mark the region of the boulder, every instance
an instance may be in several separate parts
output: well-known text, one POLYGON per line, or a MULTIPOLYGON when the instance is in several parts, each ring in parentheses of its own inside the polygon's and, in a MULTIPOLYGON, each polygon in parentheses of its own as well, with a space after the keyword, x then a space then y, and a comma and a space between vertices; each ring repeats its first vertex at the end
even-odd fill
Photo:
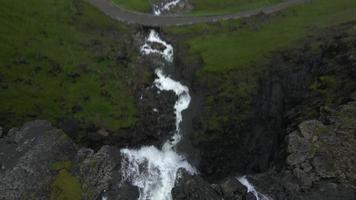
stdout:
POLYGON ((247 194, 247 188, 243 185, 234 177, 229 177, 226 179, 220 185, 225 199, 238 199, 247 194))
POLYGON ((85 158, 80 164, 79 168, 80 174, 81 183, 85 186, 85 191, 90 191, 84 194, 85 199, 99 199, 103 191, 114 192, 120 188, 121 178, 120 167, 121 169, 121 154, 119 149, 115 147, 109 146, 103 146, 97 153, 93 154, 90 150, 86 149, 81 149, 78 153, 78 157, 85 158))
POLYGON ((175 187, 173 188, 172 193, 173 200, 220 200, 224 199, 222 197, 218 195, 217 191, 213 189, 209 183, 205 181, 200 177, 195 175, 189 175, 186 171, 182 170, 181 170, 177 173, 179 173, 178 178, 176 181, 175 187))
POLYGON ((49 122, 40 120, 35 121, 24 124, 20 129, 13 129, 7 134, 11 137, 4 138, 0 140, 0 160, 2 163, 2 171, 0 171, 0 199, 14 200, 21 199, 32 199, 45 200, 49 198, 51 182, 56 174, 53 169, 53 165, 58 162, 69 160, 73 160, 76 154, 77 148, 75 144, 60 130, 53 128, 49 122))

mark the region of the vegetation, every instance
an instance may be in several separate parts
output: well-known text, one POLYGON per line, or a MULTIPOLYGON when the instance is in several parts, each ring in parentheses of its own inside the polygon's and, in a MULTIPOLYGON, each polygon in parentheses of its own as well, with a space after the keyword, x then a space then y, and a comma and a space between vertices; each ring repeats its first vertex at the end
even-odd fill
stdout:
POLYGON ((176 27, 165 30, 172 34, 178 35, 185 38, 185 42, 189 47, 189 54, 198 54, 203 60, 204 66, 203 70, 211 72, 224 71, 234 69, 240 69, 249 65, 257 60, 261 60, 271 52, 278 49, 290 46, 298 41, 314 30, 320 28, 328 26, 345 21, 356 19, 355 10, 356 12, 356 1, 350 0, 341 0, 337 1, 329 0, 314 0, 310 3, 294 7, 282 12, 282 13, 271 17, 263 16, 258 16, 252 19, 223 21, 213 24, 200 24, 187 27, 176 27))
MULTIPOLYGON (((194 89, 204 95, 202 111, 197 121, 203 126, 202 130, 197 130, 191 135, 196 144, 201 150, 201 173, 215 180, 216 174, 234 171, 252 170, 256 173, 263 171, 268 164, 263 164, 263 155, 271 150, 272 154, 276 153, 272 147, 279 146, 277 141, 281 141, 289 130, 284 129, 305 120, 319 118, 324 119, 325 113, 328 113, 346 100, 355 89, 355 81, 356 73, 353 69, 356 33, 356 2, 351 0, 334 1, 330 0, 314 0, 307 4, 302 5, 271 15, 262 15, 247 19, 223 21, 210 24, 200 24, 183 27, 165 28, 164 31, 178 39, 176 43, 180 67, 184 71, 198 68, 196 76, 192 78, 194 89), (222 160, 233 160, 236 152, 240 152, 239 156, 245 163, 229 163, 223 166, 212 166, 211 163, 218 163, 222 160), (224 148, 224 152, 219 151, 224 148)), ((354 112, 349 110, 341 113, 342 119, 346 124, 352 124, 354 112)), ((269 159, 275 159, 272 155, 269 159)))
POLYGON ((74 120, 85 126, 93 126, 100 127, 114 131, 121 128, 132 126, 136 120, 136 107, 127 82, 136 82, 133 75, 134 71, 129 65, 136 55, 135 51, 130 43, 130 30, 111 20, 82 0, 13 0, 9 1, 3 1, 0 10, 0 109, 0 122, 8 127, 16 126, 28 120, 35 118, 43 118, 56 123, 69 118, 74 120))
POLYGON ((284 1, 282 0, 219 0, 221 1, 213 0, 191 0, 193 8, 194 8, 192 14, 196 15, 200 15, 219 14, 236 12, 244 10, 254 9, 269 5, 270 5, 284 1))
POLYGON ((63 170, 60 170, 58 175, 55 178, 51 186, 51 189, 50 200, 81 200, 82 198, 82 194, 81 185, 78 179, 70 174, 66 169, 61 169, 63 170))
POLYGON ((142 12, 146 12, 150 10, 151 9, 151 5, 149 0, 113 0, 114 3, 120 6, 121 6, 126 9, 134 10, 142 12))
POLYGON ((71 168, 73 164, 72 162, 68 160, 63 160, 65 161, 60 161, 52 164, 51 168, 54 170, 58 171, 59 170, 65 169, 69 169, 71 168))

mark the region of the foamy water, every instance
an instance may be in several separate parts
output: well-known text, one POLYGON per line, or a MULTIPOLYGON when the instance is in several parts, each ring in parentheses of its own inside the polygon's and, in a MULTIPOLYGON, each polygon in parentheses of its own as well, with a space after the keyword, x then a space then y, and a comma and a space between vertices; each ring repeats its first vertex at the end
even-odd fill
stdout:
MULTIPOLYGON (((123 181, 128 181, 133 185, 139 187, 139 200, 171 200, 172 198, 171 191, 174 186, 178 170, 182 168, 191 174, 197 173, 197 170, 189 164, 184 156, 178 154, 175 150, 176 145, 179 143, 182 137, 180 130, 180 125, 183 119, 182 112, 188 108, 192 97, 189 94, 189 88, 174 80, 164 73, 162 69, 156 69, 157 78, 155 79, 153 84, 161 91, 172 91, 177 95, 178 99, 174 106, 176 118, 176 127, 174 135, 168 140, 164 144, 160 149, 153 146, 146 146, 139 149, 122 149, 121 152, 124 158, 122 162, 122 166, 121 170, 123 177, 123 181)), ((155 30, 151 30, 144 45, 140 48, 142 55, 158 54, 169 63, 173 62, 174 53, 173 46, 162 40, 159 35, 155 30), (151 46, 154 42, 165 48, 156 49, 151 46)), ((164 5, 161 9, 155 10, 155 14, 159 15, 162 10, 166 10, 177 4, 180 0, 176 0, 164 5)))
POLYGON ((246 177, 247 176, 243 176, 236 179, 247 188, 248 192, 248 193, 252 193, 255 196, 256 200, 272 200, 272 198, 268 197, 265 195, 257 191, 255 187, 250 183, 246 177))
MULTIPOLYGON (((174 105, 176 120, 176 127, 174 135, 170 139, 165 142, 161 148, 157 148, 154 146, 145 146, 138 149, 122 149, 121 153, 123 157, 121 169, 123 182, 127 181, 139 188, 139 196, 138 200, 172 200, 171 190, 173 189, 177 175, 179 169, 184 169, 190 174, 195 174, 199 172, 188 162, 184 156, 178 154, 175 149, 176 145, 181 141, 182 135, 180 129, 180 125, 183 120, 182 112, 189 107, 191 100, 188 87, 173 79, 164 73, 163 69, 156 69, 155 73, 157 77, 154 81, 153 85, 161 91, 172 91, 177 95, 178 99, 174 105)), ((163 59, 169 63, 173 63, 174 53, 173 46, 161 39, 158 33, 154 30, 150 30, 149 34, 146 39, 145 44, 140 48, 141 54, 146 55, 157 54, 162 56, 163 59), (153 48, 153 44, 158 44, 163 48, 157 49, 153 48)), ((249 183, 245 176, 237 179, 248 188, 248 192, 252 192, 258 200, 272 200, 262 194, 257 192, 253 185, 249 183)), ((159 15, 164 11, 166 11, 177 5, 180 0, 175 0, 154 8, 154 14, 159 15)), ((159 112, 156 108, 155 112, 159 112)))
POLYGON ((167 43, 160 38, 158 34, 155 30, 151 30, 148 37, 147 38, 145 43, 141 48, 140 50, 143 55, 158 54, 162 56, 165 60, 169 62, 173 62, 173 56, 174 52, 173 50, 173 46, 167 43), (157 43, 165 47, 163 51, 156 49, 155 50, 152 46, 153 43, 157 43))
POLYGON ((157 15, 161 15, 163 11, 168 11, 176 6, 177 6, 180 1, 181 0, 172 0, 174 1, 170 1, 165 3, 161 5, 158 5, 154 6, 154 14, 157 15))

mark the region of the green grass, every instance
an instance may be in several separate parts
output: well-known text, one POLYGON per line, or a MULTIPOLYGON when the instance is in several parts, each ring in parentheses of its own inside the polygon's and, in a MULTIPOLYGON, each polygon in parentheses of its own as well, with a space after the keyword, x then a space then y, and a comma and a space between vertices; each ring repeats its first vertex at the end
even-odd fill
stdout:
POLYGON ((221 1, 215 0, 192 0, 191 2, 194 9, 193 10, 191 14, 196 15, 200 15, 219 14, 236 12, 246 10, 254 9, 269 5, 275 4, 284 1, 282 0, 219 0, 221 1))
POLYGON ((73 163, 71 161, 67 160, 62 160, 64 161, 61 161, 54 163, 51 165, 51 169, 58 171, 63 169, 67 169, 68 170, 72 167, 73 163))
POLYGON ((200 55, 203 60, 204 66, 203 70, 210 72, 224 71, 234 69, 240 69, 248 66, 258 60, 260 60, 275 50, 287 47, 296 43, 309 33, 321 28, 335 24, 356 19, 356 1, 352 0, 341 0, 337 1, 331 0, 314 0, 310 3, 294 7, 289 9, 278 15, 269 18, 265 17, 246 20, 235 20, 219 22, 215 24, 201 24, 188 27, 178 27, 166 29, 167 32, 185 38, 184 43, 189 46, 189 54, 200 55))
POLYGON ((83 191, 82 193, 81 185, 78 178, 75 177, 70 174, 66 169, 63 169, 59 171, 59 172, 52 183, 51 188, 50 200, 81 200, 83 191))
POLYGON ((3 2, 0 11, 0 122, 9 127, 19 125, 25 121, 37 118, 47 119, 53 122, 58 122, 64 119, 73 119, 86 126, 93 125, 111 130, 115 130, 131 126, 136 122, 136 109, 130 89, 125 83, 132 78, 132 72, 122 60, 118 60, 117 56, 123 49, 127 49, 123 54, 129 59, 133 59, 132 51, 128 49, 124 41, 129 41, 129 30, 108 18, 92 7, 80 0, 12 0, 3 2), (110 36, 114 33, 119 33, 115 36, 110 36))
POLYGON ((151 7, 150 1, 148 0, 113 0, 114 3, 126 9, 138 11, 142 12, 146 12, 150 11, 151 7))

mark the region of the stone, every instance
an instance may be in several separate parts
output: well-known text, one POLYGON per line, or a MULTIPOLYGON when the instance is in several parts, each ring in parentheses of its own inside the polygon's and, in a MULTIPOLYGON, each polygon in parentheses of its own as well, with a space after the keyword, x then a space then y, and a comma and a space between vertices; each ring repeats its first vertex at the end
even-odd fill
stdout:
POLYGON ((105 131, 107 130, 101 129, 97 131, 97 134, 103 137, 108 137, 110 135, 109 132, 105 131))
POLYGON ((0 139, 3 135, 3 129, 0 125, 0 139))
POLYGON ((324 153, 325 154, 318 153, 314 158, 312 162, 313 165, 317 174, 321 177, 324 178, 332 178, 336 176, 335 172, 336 170, 334 164, 335 161, 328 155, 324 153))
POLYGON ((356 92, 355 92, 351 94, 351 99, 355 101, 356 101, 356 92))
POLYGON ((112 199, 127 200, 134 200, 139 198, 139 191, 138 187, 134 186, 130 185, 132 184, 125 183, 116 190, 113 190, 109 191, 107 195, 108 199, 112 199))
POLYGON ((312 137, 317 131, 318 133, 318 129, 325 127, 324 126, 320 121, 316 120, 311 120, 303 122, 299 125, 300 134, 301 133, 304 138, 308 139, 312 138, 312 137))
MULTIPOLYGON (((89 192, 84 194, 86 199, 98 199, 104 190, 110 193, 115 193, 120 188, 119 185, 121 181, 121 174, 119 169, 121 169, 121 154, 118 148, 106 145, 101 148, 96 154, 92 154, 88 151, 88 155, 85 160, 81 162, 79 171, 81 181, 86 187, 89 192)), ((81 150, 82 152, 87 150, 81 150)))
POLYGON ((179 173, 178 180, 176 180, 176 182, 175 186, 172 190, 172 194, 173 200, 222 200, 222 197, 218 195, 216 191, 211 187, 209 183, 204 181, 201 177, 192 175, 189 175, 186 171, 182 170, 181 170, 177 173, 179 173))
POLYGON ((231 198, 235 196, 236 194, 243 195, 247 193, 247 188, 239 182, 236 178, 232 177, 228 177, 220 186, 221 187, 224 197, 229 198, 231 198))
POLYGON ((77 149, 76 145, 61 131, 51 126, 50 122, 39 120, 26 123, 19 129, 11 129, 10 135, 17 143, 10 143, 4 142, 5 138, 0 140, 0 159, 2 162, 2 167, 5 171, 0 173, 0 199, 14 200, 21 199, 34 199, 43 200, 48 199, 49 191, 52 180, 57 173, 52 168, 52 164, 65 160, 74 160, 77 149))

